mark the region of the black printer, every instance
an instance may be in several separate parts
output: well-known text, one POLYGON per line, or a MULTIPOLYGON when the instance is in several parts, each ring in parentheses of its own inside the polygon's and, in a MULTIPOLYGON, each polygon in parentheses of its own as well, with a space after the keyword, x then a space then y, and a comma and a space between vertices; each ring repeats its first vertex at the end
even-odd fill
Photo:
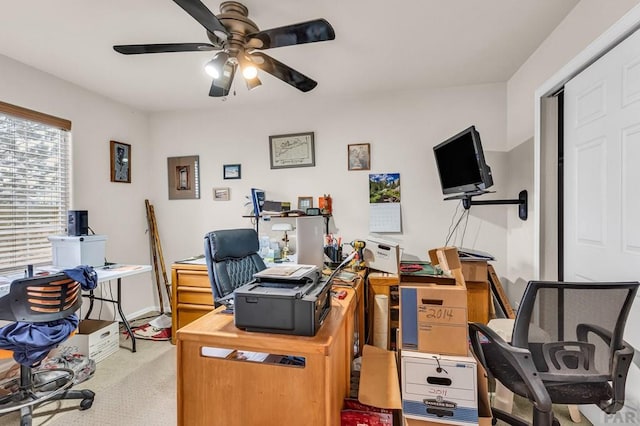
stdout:
POLYGON ((309 336, 315 335, 329 313, 331 308, 330 279, 323 278, 320 270, 316 267, 308 267, 308 271, 287 276, 263 274, 256 274, 254 281, 238 288, 234 292, 234 318, 236 327, 249 331, 263 332, 309 336))

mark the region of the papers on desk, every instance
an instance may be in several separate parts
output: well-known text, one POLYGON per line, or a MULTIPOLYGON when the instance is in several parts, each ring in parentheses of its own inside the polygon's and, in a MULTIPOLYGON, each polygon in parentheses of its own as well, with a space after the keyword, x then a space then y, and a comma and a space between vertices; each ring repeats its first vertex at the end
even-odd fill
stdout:
POLYGON ((141 269, 144 267, 141 265, 124 265, 117 264, 113 265, 108 265, 98 269, 100 269, 117 272, 130 271, 139 270, 137 269, 141 269))
POLYGON ((200 255, 199 255, 184 259, 176 261, 175 263, 184 264, 189 264, 202 265, 206 264, 206 260, 204 254, 200 255))
POLYGON ((275 266, 265 269, 254 274, 255 278, 282 278, 294 280, 300 279, 317 269, 317 266, 313 265, 291 264, 280 266, 275 266))

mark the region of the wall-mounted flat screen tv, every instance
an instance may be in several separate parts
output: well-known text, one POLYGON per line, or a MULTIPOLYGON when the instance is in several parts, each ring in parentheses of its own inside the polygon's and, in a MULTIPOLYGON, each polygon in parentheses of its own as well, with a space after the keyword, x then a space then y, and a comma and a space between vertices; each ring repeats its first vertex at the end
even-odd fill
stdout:
POLYGON ((490 167, 486 164, 479 133, 474 126, 470 127, 447 139, 433 148, 443 194, 466 194, 470 195, 482 193, 493 185, 493 181, 490 167))

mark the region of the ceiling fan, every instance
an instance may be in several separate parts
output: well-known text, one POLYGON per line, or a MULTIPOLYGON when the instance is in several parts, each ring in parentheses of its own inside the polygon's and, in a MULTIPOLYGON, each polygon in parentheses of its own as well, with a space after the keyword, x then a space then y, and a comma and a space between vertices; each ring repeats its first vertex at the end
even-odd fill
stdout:
POLYGON ((229 94, 236 70, 240 69, 249 90, 262 84, 257 75, 257 68, 268 73, 303 92, 307 92, 316 87, 317 82, 296 70, 259 51, 273 48, 335 39, 335 34, 331 25, 324 18, 260 31, 257 25, 249 19, 247 7, 236 1, 225 1, 220 4, 220 13, 216 16, 199 0, 172 0, 177 4, 205 28, 210 43, 177 43, 155 44, 120 45, 113 46, 114 50, 125 55, 155 53, 220 50, 205 66, 205 71, 214 78, 208 96, 223 97, 229 94))

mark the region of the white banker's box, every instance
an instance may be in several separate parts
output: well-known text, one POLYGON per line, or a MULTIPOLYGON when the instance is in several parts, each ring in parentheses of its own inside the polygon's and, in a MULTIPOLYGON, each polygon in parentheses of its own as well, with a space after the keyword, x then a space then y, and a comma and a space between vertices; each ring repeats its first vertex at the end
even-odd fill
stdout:
POLYGON ((381 239, 373 236, 369 236, 365 243, 366 244, 363 253, 365 262, 368 268, 375 269, 381 271, 395 274, 399 274, 400 253, 400 249, 398 244, 394 242, 381 239))
POLYGON ((457 425, 475 425, 479 423, 478 408, 477 369, 475 358, 471 357, 442 355, 420 352, 402 351, 401 381, 402 391, 402 408, 403 414, 406 418, 457 425))
POLYGON ((119 349, 119 326, 118 322, 101 320, 86 319, 81 321, 76 334, 62 344, 61 347, 73 347, 77 348, 78 352, 87 356, 97 362, 101 361, 119 349))
POLYGON ((53 265, 57 267, 68 268, 73 268, 80 265, 101 266, 105 264, 105 249, 107 237, 104 235, 88 235, 86 236, 50 236, 48 237, 52 244, 53 258, 53 265))

